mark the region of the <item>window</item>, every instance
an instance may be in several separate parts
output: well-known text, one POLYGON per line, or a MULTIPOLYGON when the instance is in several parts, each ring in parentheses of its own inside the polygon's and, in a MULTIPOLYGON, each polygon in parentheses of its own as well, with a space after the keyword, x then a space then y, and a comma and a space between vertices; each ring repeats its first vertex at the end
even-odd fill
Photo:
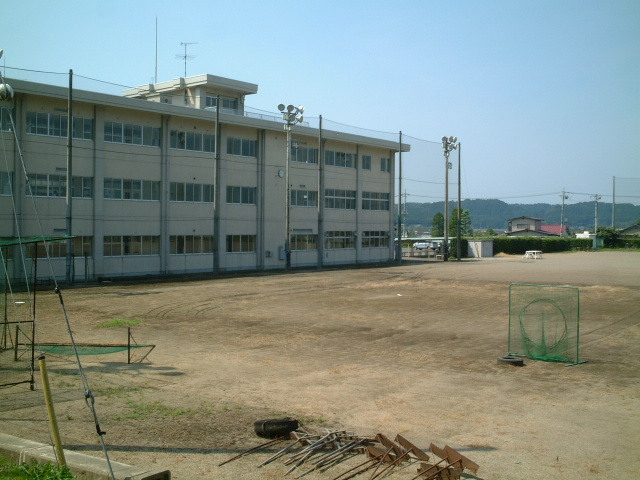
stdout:
POLYGON ((213 240, 213 236, 209 235, 202 236, 184 235, 174 235, 170 237, 170 254, 189 254, 212 253, 214 244, 213 240))
POLYGON ((317 249, 317 234, 292 234, 290 241, 290 245, 291 250, 313 250, 317 249))
POLYGON ((318 204, 318 192, 314 191, 304 190, 290 190, 291 198, 290 202, 292 206, 299 206, 316 207, 318 204))
MULTIPOLYGON (((55 241, 53 242, 40 242, 36 243, 36 254, 37 258, 47 258, 47 251, 50 258, 63 258, 67 256, 67 241, 55 241)), ((73 245, 73 256, 77 257, 92 256, 92 236, 77 236, 72 239, 73 245)))
POLYGON ((12 179, 13 175, 12 172, 0 172, 0 195, 12 195, 12 179))
POLYGON ((389 158, 383 158, 385 157, 381 158, 381 171, 389 173, 391 170, 391 163, 389 158))
POLYGON ((232 253, 245 252, 255 252, 255 245, 256 235, 226 235, 226 252, 232 253))
POLYGON ((325 244, 325 248, 330 249, 355 248, 355 239, 354 232, 350 231, 327 231, 326 234, 325 244))
POLYGON ((127 124, 116 122, 105 122, 104 127, 104 142, 120 143, 136 145, 153 146, 160 146, 160 128, 156 127, 127 124))
POLYGON ((368 192, 364 191, 362 194, 362 210, 373 210, 388 211, 390 208, 390 197, 389 193, 368 192))
POLYGON ((369 155, 363 155, 361 160, 362 162, 362 169, 365 170, 371 170, 371 161, 372 157, 369 155))
MULTIPOLYGON (((238 98, 220 97, 221 103, 221 109, 232 110, 237 113, 238 107, 238 98)), ((217 107, 217 97, 213 96, 206 96, 206 107, 217 107)))
MULTIPOLYGON (((66 175, 32 174, 28 174, 27 195, 39 197, 66 197, 66 175)), ((92 189, 93 179, 90 177, 78 177, 74 176, 72 179, 72 196, 75 198, 92 198, 92 189)))
POLYGON ((12 121, 11 123, 12 112, 10 109, 2 107, 4 108, 0 108, 0 130, 5 131, 12 131, 12 121))
POLYGON ((356 209, 356 190, 326 189, 325 189, 325 208, 344 209, 356 209))
MULTIPOLYGON (((27 112, 27 133, 31 134, 52 136, 59 137, 67 137, 67 127, 68 119, 67 115, 56 114, 52 114, 41 112, 27 112)), ((87 118, 73 117, 72 128, 72 132, 73 138, 78 139, 93 140, 93 120, 87 118)))
POLYGON ((104 256, 155 255, 159 254, 159 236, 136 235, 132 236, 124 236, 104 236, 103 242, 104 248, 104 256))
POLYGON ((318 164, 318 149, 310 147, 293 145, 291 147, 291 161, 295 162, 313 164, 318 164))
POLYGON ((215 146, 215 135, 207 134, 191 131, 186 132, 184 131, 170 130, 170 148, 177 149, 182 149, 192 151, 211 153, 214 152, 215 146))
POLYGON ((335 151, 329 150, 325 150, 325 165, 330 165, 348 168, 355 168, 355 154, 335 151))
POLYGON ((212 185, 176 182, 170 182, 170 201, 179 202, 196 202, 213 203, 213 196, 214 186, 212 185))
POLYGON ((370 248, 375 247, 389 247, 389 231, 364 231, 362 237, 362 247, 370 248))
POLYGON ((256 187, 247 187, 231 186, 227 186, 226 202, 230 204, 241 204, 256 205, 256 187))
POLYGON ((256 156, 256 140, 251 140, 231 137, 227 137, 227 154, 237 155, 241 156, 254 157, 256 156))
POLYGON ((75 198, 93 198, 93 179, 90 177, 75 177, 75 175, 72 179, 72 196, 75 198))
POLYGON ((104 199, 156 200, 160 200, 160 182, 147 180, 104 178, 104 199))

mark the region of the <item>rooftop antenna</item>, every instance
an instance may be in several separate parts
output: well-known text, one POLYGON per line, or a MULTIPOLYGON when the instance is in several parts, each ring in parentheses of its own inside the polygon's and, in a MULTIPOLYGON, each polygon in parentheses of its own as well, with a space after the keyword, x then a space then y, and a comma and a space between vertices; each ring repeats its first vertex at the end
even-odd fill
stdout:
POLYGON ((190 45, 197 44, 197 42, 181 42, 181 46, 184 46, 184 54, 180 54, 176 55, 176 58, 185 60, 184 61, 184 78, 186 78, 187 74, 187 60, 195 57, 192 55, 187 55, 187 46, 190 45))

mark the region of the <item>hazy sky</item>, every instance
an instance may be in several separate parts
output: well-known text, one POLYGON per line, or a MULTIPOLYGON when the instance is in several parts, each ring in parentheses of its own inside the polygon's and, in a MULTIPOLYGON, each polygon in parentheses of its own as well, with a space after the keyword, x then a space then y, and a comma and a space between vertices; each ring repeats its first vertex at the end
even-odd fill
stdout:
MULTIPOLYGON (((464 198, 500 198, 511 203, 559 202, 562 189, 573 192, 568 202, 589 201, 592 194, 601 194, 603 201, 611 201, 613 176, 620 177, 617 194, 640 204, 640 0, 590 0, 346 1, 131 1, 47 1, 21 0, 4 9, 0 19, 0 48, 4 48, 4 66, 61 73, 56 75, 5 69, 4 76, 65 85, 68 69, 74 69, 76 88, 120 94, 123 88, 78 77, 83 76, 132 87, 151 82, 155 74, 156 18, 158 22, 158 81, 171 79, 184 75, 181 42, 198 42, 188 47, 187 76, 208 73, 259 84, 259 94, 247 97, 247 106, 275 112, 279 102, 305 105, 307 118, 322 116, 333 130, 333 122, 365 128, 368 135, 395 139, 401 130, 413 152, 404 156, 403 185, 408 201, 433 201, 443 198, 444 166, 439 138, 455 134, 462 144, 462 193, 464 198)), ((457 152, 450 181, 457 182, 457 152)))

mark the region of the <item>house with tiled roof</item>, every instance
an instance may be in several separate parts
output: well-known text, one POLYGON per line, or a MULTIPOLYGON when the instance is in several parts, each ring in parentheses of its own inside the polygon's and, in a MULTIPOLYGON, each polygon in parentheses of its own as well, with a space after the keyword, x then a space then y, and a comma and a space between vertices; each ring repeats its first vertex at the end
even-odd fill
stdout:
POLYGON ((568 226, 564 225, 542 225, 540 230, 559 236, 569 236, 568 226))
POLYGON ((543 230, 542 225, 542 219, 532 217, 523 216, 519 217, 513 218, 508 221, 508 229, 506 235, 509 236, 536 236, 538 237, 555 236, 555 234, 543 230))

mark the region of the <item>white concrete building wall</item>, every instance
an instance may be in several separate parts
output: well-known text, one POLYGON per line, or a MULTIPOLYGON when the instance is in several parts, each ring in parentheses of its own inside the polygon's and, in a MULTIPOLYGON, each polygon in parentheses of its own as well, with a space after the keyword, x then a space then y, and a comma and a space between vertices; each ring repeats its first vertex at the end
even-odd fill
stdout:
MULTIPOLYGON (((73 235, 93 238, 91 257, 75 258, 75 277, 82 278, 87 270, 91 277, 284 268, 285 263, 279 252, 284 248, 287 180, 291 189, 317 192, 318 206, 290 206, 290 232, 319 235, 319 209, 324 213, 323 232, 340 231, 353 232, 353 248, 324 248, 324 265, 387 261, 393 259, 393 173, 380 170, 380 158, 393 158, 393 143, 371 138, 325 132, 324 149, 353 154, 355 159, 354 168, 308 163, 290 162, 288 180, 278 173, 286 170, 286 134, 283 123, 220 113, 221 122, 219 178, 216 178, 216 153, 171 148, 170 131, 216 135, 216 111, 184 107, 178 102, 167 104, 80 91, 74 93, 73 115, 93 121, 93 139, 73 139, 73 176, 92 178, 92 198, 73 198, 73 235), (160 145, 152 146, 105 141, 104 131, 107 121, 161 129, 160 145), (104 238, 112 236, 158 237, 160 252, 146 255, 105 255, 104 238), (148 199, 105 198, 105 179, 139 180, 159 183, 159 198, 148 199), (171 201, 171 182, 215 186, 214 198, 218 199, 219 225, 214 225, 214 202, 171 201), (215 253, 172 253, 170 240, 176 236, 213 236, 216 230, 215 253), (323 208, 324 191, 319 191, 319 173, 322 165, 324 189, 356 190, 356 209, 323 208), (362 192, 390 193, 389 211, 362 210, 362 192), (227 203, 227 186, 255 188, 255 205, 227 203), (227 237, 231 235, 252 236, 255 240, 255 252, 227 252, 227 237), (389 247, 361 247, 362 235, 365 231, 389 231, 389 247), (227 153, 228 137, 255 141, 255 156, 227 153), (371 169, 361 169, 362 155, 371 156, 371 169)), ((25 168, 29 174, 66 175, 66 137, 26 133, 27 111, 66 115, 66 89, 16 80, 13 86, 17 93, 14 108, 18 125, 17 134, 24 153, 25 168)), ((21 235, 62 234, 65 230, 65 198, 26 196, 23 175, 15 175, 14 185, 21 235), (40 219, 43 231, 37 227, 36 216, 40 219)), ((319 149, 318 131, 307 127, 295 126, 292 140, 307 147, 319 149)), ((312 266, 318 264, 318 250, 292 251, 292 266, 312 266)), ((233 97, 232 87, 240 86, 245 90, 238 94, 239 106, 244 105, 244 94, 257 92, 257 86, 230 80, 225 93, 233 97)), ((10 197, 0 195, 0 219, 10 220, 12 206, 10 197)), ((15 169, 21 167, 10 138, 4 135, 5 150, 15 169)), ((196 106, 202 106, 209 91, 201 85, 189 95, 196 106)), ((0 236, 17 236, 9 220, 0 223, 0 236)), ((65 258, 53 259, 57 276, 64 276, 65 258)), ((148 95, 158 100, 171 92, 167 84, 163 92, 153 91, 148 95)), ((326 240, 326 236, 317 239, 319 248, 326 240)), ((209 77, 204 75, 198 82, 207 82, 209 77)), ((221 85, 226 80, 215 77, 221 85)))

